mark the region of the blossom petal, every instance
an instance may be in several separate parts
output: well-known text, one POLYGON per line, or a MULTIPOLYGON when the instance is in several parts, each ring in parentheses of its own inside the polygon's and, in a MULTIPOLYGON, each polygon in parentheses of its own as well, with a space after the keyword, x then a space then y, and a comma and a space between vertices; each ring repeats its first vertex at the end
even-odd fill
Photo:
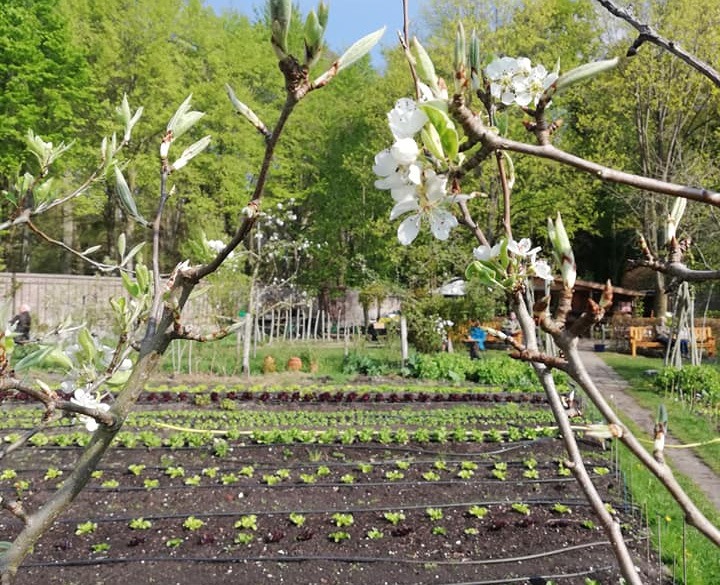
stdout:
POLYGON ((395 159, 392 155, 390 149, 386 149, 375 155, 375 163, 372 170, 377 175, 381 177, 386 177, 393 173, 397 170, 397 163, 395 159))
POLYGON ((425 185, 426 187, 426 193, 427 197, 430 202, 437 202, 446 196, 447 175, 437 175, 433 170, 428 170, 425 175, 426 179, 425 185))
POLYGON ((402 201, 399 201, 393 208, 390 216, 390 220, 393 220, 407 212, 412 211, 418 211, 420 208, 417 199, 413 198, 409 198, 402 201))
POLYGON ((555 280, 550 265, 544 260, 538 260, 532 265, 535 275, 547 281, 555 280))
POLYGON ((431 231, 436 238, 443 241, 448 239, 450 234, 450 230, 458 225, 457 219, 450 211, 439 209, 429 215, 431 231))
POLYGON ((398 239, 402 245, 408 245, 412 243, 419 233, 420 223, 421 218, 420 214, 415 214, 406 218, 399 226, 397 232, 398 239))
POLYGON ((486 245, 481 245, 473 249, 473 254, 474 258, 480 261, 488 261, 492 259, 491 253, 492 251, 491 247, 486 245))
POLYGON ((419 154, 419 147, 413 138, 407 137, 409 138, 402 138, 396 141, 391 148, 390 152, 395 161, 400 165, 408 165, 415 162, 419 154))
POLYGON ((416 103, 412 100, 408 98, 402 98, 396 102, 395 107, 388 114, 388 120, 391 131, 396 140, 404 138, 411 138, 422 129, 428 119, 426 114, 418 108, 416 103))
POLYGON ((417 200, 416 188, 414 185, 410 185, 404 184, 404 185, 391 189, 391 196, 395 202, 400 202, 411 198, 417 200))
POLYGON ((407 184, 402 174, 397 172, 389 175, 383 178, 376 180, 374 183, 375 188, 381 190, 386 190, 401 187, 407 184))

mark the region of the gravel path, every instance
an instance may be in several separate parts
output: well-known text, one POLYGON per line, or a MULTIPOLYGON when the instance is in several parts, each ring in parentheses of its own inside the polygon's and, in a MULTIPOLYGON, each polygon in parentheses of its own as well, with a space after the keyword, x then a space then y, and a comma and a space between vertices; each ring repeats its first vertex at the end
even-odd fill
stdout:
MULTIPOLYGON (((626 392, 628 384, 593 351, 581 349, 581 354, 586 367, 598 388, 609 401, 614 405, 616 410, 631 419, 650 435, 653 429, 655 414, 642 407, 626 392)), ((689 449, 666 449, 665 454, 667 459, 676 471, 692 478, 699 488, 715 506, 720 512, 720 478, 708 467, 689 449)), ((665 441, 666 445, 681 444, 672 435, 672 426, 665 441)))

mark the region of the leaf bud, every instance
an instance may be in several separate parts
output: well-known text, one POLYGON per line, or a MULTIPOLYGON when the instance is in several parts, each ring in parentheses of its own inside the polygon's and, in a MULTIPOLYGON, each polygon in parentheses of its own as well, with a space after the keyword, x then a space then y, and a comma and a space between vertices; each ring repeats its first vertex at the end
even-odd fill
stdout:
POLYGON ((463 89, 466 77, 466 41, 464 28, 461 22, 458 22, 456 33, 454 60, 455 82, 455 90, 457 94, 463 89))

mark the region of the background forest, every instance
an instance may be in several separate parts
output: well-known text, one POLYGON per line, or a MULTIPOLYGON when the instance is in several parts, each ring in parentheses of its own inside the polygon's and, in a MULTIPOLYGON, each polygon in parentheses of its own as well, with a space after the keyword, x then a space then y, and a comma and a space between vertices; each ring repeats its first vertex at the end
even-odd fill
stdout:
MULTIPOLYGON (((253 188, 263 147, 228 101, 226 83, 269 124, 285 96, 276 60, 265 50, 270 33, 266 15, 217 14, 198 0, 0 0, 0 189, 7 189, 30 165, 25 138, 28 129, 55 143, 73 141, 72 148, 59 162, 67 185, 76 184, 97 160, 97 137, 109 134, 123 95, 145 112, 134 133, 125 172, 141 213, 150 214, 157 197, 155 153, 147 149, 160 138, 153 134, 191 92, 195 107, 207 113, 199 126, 215 138, 202 164, 188 168, 163 224, 163 264, 168 267, 185 258, 198 259, 202 240, 227 240, 253 188)), ((385 114, 399 95, 412 95, 412 83, 401 50, 387 50, 382 71, 366 59, 333 82, 333 92, 317 92, 304 101, 279 150, 266 196, 264 224, 252 247, 271 246, 264 280, 292 277, 301 289, 325 299, 350 287, 376 294, 396 290, 426 291, 465 271, 470 236, 457 229, 445 245, 423 233, 411 248, 401 246, 389 221, 390 199, 374 187, 373 156, 388 143, 385 114)), ((644 46, 642 56, 624 61, 616 75, 603 76, 567 99, 568 107, 554 144, 595 161, 664 180, 719 188, 718 150, 720 94, 707 80, 655 46, 644 46)), ((515 157, 514 228, 541 243, 546 237, 546 218, 560 209, 572 239, 580 278, 622 283, 628 257, 639 255, 636 232, 640 229, 654 249, 668 209, 668 198, 605 183, 537 158, 515 157)), ((453 25, 459 17, 467 29, 477 28, 483 45, 511 55, 530 55, 550 70, 559 59, 563 72, 588 61, 624 54, 628 45, 626 31, 589 0, 423 0, 418 31, 443 77, 450 77, 453 25)), ((118 205, 113 184, 107 184, 37 219, 46 233, 78 250, 102 243, 102 256, 114 257, 118 234, 125 232, 138 242, 144 238, 118 205)), ((702 59, 712 59, 720 48, 720 5, 714 0, 650 1, 634 9, 702 59)), ((29 236, 24 227, 18 227, 2 242, 1 261, 6 271, 82 273, 92 269, 29 236)), ((690 204, 683 225, 685 235, 703 234, 702 247, 694 246, 688 266, 702 268, 720 263, 720 220, 714 207, 690 204)), ((502 234, 499 188, 481 166, 462 186, 487 195, 472 202, 488 236, 502 234)), ((502 121, 516 137, 527 133, 518 114, 509 112, 502 121)), ((637 288, 664 287, 660 273, 624 283, 637 288)), ((290 43, 301 46, 301 22, 294 22, 290 43)), ((333 56, 329 51, 315 67, 323 72, 333 56)), ((235 270, 249 272, 241 260, 235 270)), ((3 197, 4 214, 12 203, 3 197)))

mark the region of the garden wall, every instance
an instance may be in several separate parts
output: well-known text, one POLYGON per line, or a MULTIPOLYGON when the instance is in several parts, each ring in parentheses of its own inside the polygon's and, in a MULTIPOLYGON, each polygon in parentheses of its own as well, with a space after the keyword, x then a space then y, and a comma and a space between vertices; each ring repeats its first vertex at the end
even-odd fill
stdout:
MULTIPOLYGON (((108 299, 127 295, 120 278, 112 276, 84 276, 57 274, 23 273, 0 273, 0 301, 7 306, 8 318, 16 314, 23 303, 30 304, 33 321, 33 335, 37 335, 56 327, 67 319, 74 325, 84 323, 95 332, 108 331, 112 328, 112 314, 108 299)), ((306 305, 288 305, 281 308, 260 307, 261 320, 268 326, 275 312, 274 337, 300 337, 301 328, 297 328, 290 334, 284 332, 283 321, 289 318, 293 324, 310 319, 318 320, 324 329, 364 326, 364 316, 356 291, 348 291, 345 298, 335 302, 337 315, 331 317, 317 313, 317 305, 310 307, 306 305)), ((211 329, 219 322, 226 325, 213 308, 208 297, 201 295, 190 300, 184 314, 183 323, 196 329, 211 329)), ((399 309, 400 304, 398 299, 386 299, 378 308, 374 303, 369 312, 370 320, 399 309)), ((312 323, 312 334, 302 337, 318 337, 318 326, 312 323)))
MULTIPOLYGON (((109 300, 114 297, 127 296, 121 278, 109 276, 87 276, 29 273, 0 273, 0 297, 8 309, 8 317, 15 315, 23 303, 30 304, 33 321, 33 336, 42 333, 59 325, 67 319, 74 325, 84 323, 94 330, 110 330, 112 325, 112 315, 109 300)), ((186 318, 186 322, 201 325, 209 325, 211 316, 207 300, 201 297, 192 301, 186 318)))

